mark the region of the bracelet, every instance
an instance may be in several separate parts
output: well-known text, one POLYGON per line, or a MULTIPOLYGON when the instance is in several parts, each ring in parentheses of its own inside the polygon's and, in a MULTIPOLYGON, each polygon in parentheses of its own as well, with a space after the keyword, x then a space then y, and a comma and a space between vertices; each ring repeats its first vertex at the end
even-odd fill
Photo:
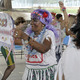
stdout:
POLYGON ((29 42, 31 38, 29 37, 31 36, 28 36, 28 40, 29 42))
POLYGON ((25 44, 28 44, 28 41, 26 39, 25 44))
POLYGON ((70 17, 71 15, 72 14, 67 15, 70 17))
POLYGON ((65 7, 63 7, 62 10, 63 11, 67 8, 65 7))

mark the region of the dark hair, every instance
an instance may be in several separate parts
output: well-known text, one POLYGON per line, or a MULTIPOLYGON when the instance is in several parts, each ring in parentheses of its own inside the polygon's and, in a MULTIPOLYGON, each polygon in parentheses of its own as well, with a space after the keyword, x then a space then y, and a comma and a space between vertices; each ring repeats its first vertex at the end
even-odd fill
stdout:
POLYGON ((75 42, 76 47, 79 49, 80 49, 80 29, 79 29, 76 34, 76 38, 72 41, 75 42))
POLYGON ((56 13, 52 12, 50 13, 55 16, 56 16, 56 13))
POLYGON ((71 31, 76 35, 76 38, 73 40, 76 44, 77 48, 80 48, 80 13, 78 13, 77 16, 77 21, 76 25, 72 28, 71 27, 71 31))
POLYGON ((80 28, 80 13, 78 13, 77 16, 77 21, 76 25, 72 28, 70 29, 75 35, 77 32, 80 28))
POLYGON ((58 20, 61 16, 62 18, 62 14, 57 14, 56 17, 58 20))
POLYGON ((14 22, 14 23, 16 26, 20 24, 21 23, 22 23, 26 22, 24 18, 22 17, 18 17, 14 22))

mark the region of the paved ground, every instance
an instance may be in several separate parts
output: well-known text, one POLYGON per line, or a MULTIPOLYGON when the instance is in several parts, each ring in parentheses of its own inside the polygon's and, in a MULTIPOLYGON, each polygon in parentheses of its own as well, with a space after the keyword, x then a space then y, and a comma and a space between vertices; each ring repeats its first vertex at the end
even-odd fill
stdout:
MULTIPOLYGON (((16 66, 15 69, 12 73, 7 80, 23 80, 21 79, 25 68, 25 62, 24 55, 22 56, 22 60, 20 55, 16 55, 16 61, 15 59, 16 64, 15 62, 16 66)), ((4 71, 6 68, 6 64, 4 59, 3 56, 0 56, 0 80, 1 80, 2 74, 3 76, 4 71)))

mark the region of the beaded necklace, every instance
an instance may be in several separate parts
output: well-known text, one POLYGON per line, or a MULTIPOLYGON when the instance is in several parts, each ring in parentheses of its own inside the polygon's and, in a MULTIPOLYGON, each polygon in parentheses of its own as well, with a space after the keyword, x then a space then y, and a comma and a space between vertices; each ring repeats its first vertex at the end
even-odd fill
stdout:
MULTIPOLYGON (((29 45, 26 46, 29 56, 30 55, 31 56, 36 54, 38 52, 34 49, 31 49, 33 48, 29 45)), ((36 40, 38 43, 41 43, 41 41, 46 30, 46 28, 45 26, 38 36, 36 40)), ((33 31, 30 36, 31 37, 34 39, 35 37, 35 35, 33 31)))

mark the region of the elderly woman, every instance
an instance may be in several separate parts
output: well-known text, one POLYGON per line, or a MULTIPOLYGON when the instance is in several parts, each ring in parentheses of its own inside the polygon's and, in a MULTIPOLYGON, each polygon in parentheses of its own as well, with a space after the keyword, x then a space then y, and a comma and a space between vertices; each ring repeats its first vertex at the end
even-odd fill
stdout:
POLYGON ((41 9, 36 9, 38 10, 34 10, 31 14, 31 27, 27 29, 27 33, 26 31, 25 33, 19 30, 16 30, 14 36, 15 37, 19 37, 17 38, 23 39, 23 42, 26 60, 26 66, 24 74, 22 80, 54 80, 55 69, 57 62, 56 63, 55 50, 55 38, 59 37, 58 36, 56 31, 52 25, 51 24, 52 20, 52 16, 51 13, 45 10, 41 9))

